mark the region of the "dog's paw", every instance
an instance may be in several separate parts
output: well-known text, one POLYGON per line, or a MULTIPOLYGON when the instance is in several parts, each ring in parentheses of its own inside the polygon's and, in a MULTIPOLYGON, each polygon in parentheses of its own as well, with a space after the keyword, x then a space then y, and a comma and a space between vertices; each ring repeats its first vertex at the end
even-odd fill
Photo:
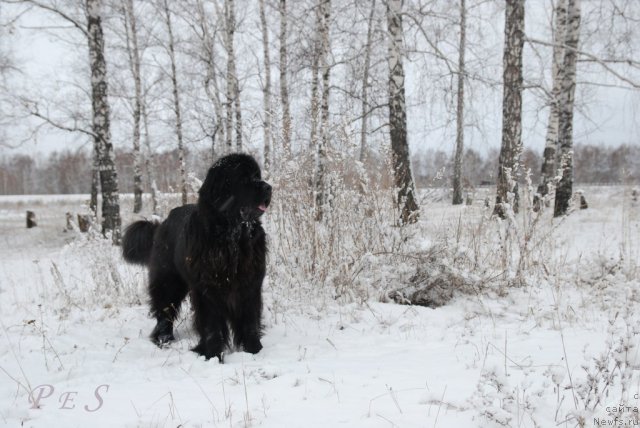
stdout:
POLYGON ((245 343, 244 343, 243 347, 244 351, 253 354, 257 354, 263 347, 260 341, 261 340, 255 340, 253 341, 249 341, 245 343))
POLYGON ((219 363, 224 363, 224 354, 222 351, 218 352, 212 351, 208 349, 204 344, 200 343, 198 345, 191 349, 194 352, 199 355, 204 357, 206 361, 210 360, 212 358, 218 358, 219 363))
POLYGON ((152 341, 159 347, 162 348, 171 342, 175 340, 173 332, 173 324, 166 320, 160 320, 155 327, 150 336, 152 341))
POLYGON ((163 334, 156 336, 158 337, 153 338, 154 343, 159 347, 162 348, 166 347, 170 343, 176 340, 172 332, 171 334, 163 334))

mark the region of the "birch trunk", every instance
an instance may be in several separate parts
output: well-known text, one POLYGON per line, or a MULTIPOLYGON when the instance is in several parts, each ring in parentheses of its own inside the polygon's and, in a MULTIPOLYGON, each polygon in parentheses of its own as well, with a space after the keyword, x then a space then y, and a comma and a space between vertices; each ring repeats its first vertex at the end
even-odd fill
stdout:
POLYGON ((269 52, 269 31, 266 17, 264 0, 259 0, 260 16, 263 44, 263 51, 265 74, 265 82, 263 88, 263 100, 264 116, 263 120, 264 138, 264 167, 265 175, 268 176, 271 166, 271 126, 272 116, 271 93, 271 64, 269 52))
POLYGON ((235 19, 235 13, 234 0, 225 0, 224 5, 224 32, 223 37, 224 45, 227 55, 226 84, 226 121, 225 125, 226 139, 226 152, 230 154, 233 150, 233 131, 235 127, 236 141, 236 150, 240 152, 242 145, 242 125, 239 92, 239 85, 236 68, 234 47, 235 19))
POLYGON ((149 123, 145 99, 143 98, 141 106, 141 112, 144 126, 146 155, 145 158, 145 166, 147 174, 147 180, 149 184, 152 201, 152 214, 159 215, 159 211, 158 196, 159 192, 155 175, 155 165, 153 152, 151 148, 151 138, 149 130, 149 123))
POLYGON ((564 56, 563 63, 563 73, 558 102, 559 111, 558 130, 558 137, 560 152, 560 159, 562 171, 562 176, 556 188, 554 213, 555 217, 561 216, 567 213, 572 196, 573 180, 573 112, 575 96, 577 51, 579 39, 581 15, 580 10, 580 0, 568 0, 567 7, 567 19, 564 56))
POLYGON ((407 126, 405 95, 405 77, 403 67, 403 58, 404 54, 402 20, 402 0, 387 0, 387 15, 389 38, 389 119, 392 159, 395 186, 398 190, 397 202, 400 213, 399 224, 415 223, 419 215, 419 209, 416 201, 414 183, 411 169, 407 136, 407 126))
POLYGON ((99 168, 98 145, 94 142, 92 158, 91 186, 91 188, 89 208, 94 218, 97 218, 98 214, 98 203, 99 183, 100 179, 99 168))
POLYGON ((164 11, 165 15, 165 22, 167 26, 168 36, 169 40, 168 51, 170 57, 172 90, 174 105, 174 112, 176 121, 175 128, 178 144, 178 152, 181 183, 181 200, 183 205, 187 205, 187 195, 188 197, 187 184, 186 167, 183 140, 181 112, 179 93, 176 62, 175 49, 175 43, 171 18, 171 13, 168 4, 168 0, 163 0, 164 11))
POLYGON ((321 37, 322 29, 322 7, 320 3, 315 5, 316 28, 314 38, 314 43, 312 55, 311 74, 311 95, 310 118, 311 122, 310 145, 311 150, 315 150, 318 146, 318 112, 320 103, 319 94, 319 72, 322 43, 321 37))
POLYGON ((143 193, 142 180, 142 170, 141 135, 141 108, 142 100, 140 61, 140 55, 138 45, 137 24, 133 4, 133 0, 123 0, 123 7, 125 26, 126 45, 135 90, 133 112, 133 136, 134 172, 133 176, 134 186, 134 202, 133 213, 139 213, 142 208, 142 197, 143 193))
POLYGON ((231 70, 231 61, 229 58, 229 52, 231 49, 229 44, 228 15, 228 4, 225 0, 223 13, 224 19, 224 26, 223 41, 225 50, 227 53, 227 67, 225 79, 226 81, 225 108, 225 154, 230 154, 233 150, 233 95, 234 91, 233 86, 233 76, 231 70))
POLYGON ((212 162, 216 157, 216 137, 219 136, 220 141, 225 141, 225 123, 223 117, 223 109, 220 97, 220 92, 215 64, 216 60, 215 39, 210 31, 210 27, 202 0, 198 0, 197 3, 199 24, 202 31, 202 38, 206 73, 204 83, 205 92, 214 107, 215 113, 215 118, 214 131, 212 137, 211 152, 212 162))
POLYGON ((327 189, 325 175, 327 159, 327 150, 330 138, 329 111, 330 75, 331 68, 329 62, 330 38, 329 34, 330 14, 331 5, 330 0, 320 0, 319 6, 319 10, 321 17, 321 26, 319 27, 320 37, 320 46, 319 63, 322 74, 321 122, 321 138, 319 138, 317 143, 315 188, 316 192, 316 221, 322 221, 326 208, 327 194, 326 196, 327 189))
POLYGON ((93 116, 92 127, 94 135, 94 143, 96 147, 97 159, 102 195, 102 234, 110 233, 114 244, 119 244, 121 235, 121 223, 119 199, 117 173, 115 168, 110 129, 110 109, 108 101, 108 91, 106 62, 104 54, 104 36, 102 26, 101 8, 102 4, 100 0, 86 0, 87 30, 91 78, 91 87, 93 116))
POLYGON ((502 218, 507 216, 509 205, 514 212, 518 213, 518 192, 516 176, 521 149, 522 119, 522 88, 523 84, 522 69, 522 59, 524 40, 524 0, 506 0, 503 66, 503 86, 502 141, 499 159, 496 204, 493 212, 502 218))
POLYGON ((291 120, 289 98, 287 76, 287 17, 286 0, 280 0, 280 36, 279 34, 280 50, 279 66, 280 68, 280 92, 282 107, 283 150, 286 159, 290 158, 291 150, 290 144, 291 134, 291 120))
POLYGON ((456 125, 456 149, 454 159, 453 192, 453 205, 458 205, 463 203, 462 188, 462 160, 464 149, 464 90, 465 68, 466 25, 466 7, 465 0, 460 0, 460 29, 459 52, 458 65, 457 88, 457 102, 456 125))
POLYGON ((369 107, 368 96, 369 79, 371 56, 371 48, 373 33, 373 21, 375 14, 376 0, 372 0, 371 8, 368 20, 367 29, 367 35, 365 49, 364 67, 362 85, 362 93, 361 114, 362 118, 361 127, 361 136, 359 160, 364 163, 367 143, 368 125, 368 111, 369 107))
POLYGON ((235 5, 234 0, 225 0, 225 12, 226 22, 225 26, 226 32, 227 68, 227 76, 228 94, 231 98, 227 101, 234 106, 230 111, 235 117, 236 151, 242 151, 242 120, 239 81, 237 74, 234 44, 234 36, 236 28, 235 9, 235 5))
MULTIPOLYGON (((552 90, 550 103, 550 107, 541 172, 541 182, 537 190, 538 198, 543 197, 548 194, 549 190, 548 186, 553 181, 557 171, 557 151, 558 141, 559 107, 558 103, 559 99, 562 76, 564 73, 563 63, 564 53, 564 44, 566 29, 566 0, 556 0, 556 4, 554 10, 553 50, 552 71, 552 90)), ((538 199, 535 206, 539 206, 538 199)))

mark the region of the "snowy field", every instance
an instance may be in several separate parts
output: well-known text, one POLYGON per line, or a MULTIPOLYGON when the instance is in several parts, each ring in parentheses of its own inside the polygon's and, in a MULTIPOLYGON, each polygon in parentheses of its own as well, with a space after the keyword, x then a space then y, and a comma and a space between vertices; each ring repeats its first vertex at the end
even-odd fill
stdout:
MULTIPOLYGON (((65 212, 82 212, 86 196, 0 197, 0 425, 34 427, 245 427, 476 427, 635 426, 640 418, 640 216, 640 203, 633 201, 629 186, 585 188, 590 209, 574 211, 564 220, 553 220, 548 212, 535 220, 527 211, 512 222, 490 219, 479 193, 473 206, 453 207, 431 194, 424 195, 420 223, 408 231, 409 243, 390 256, 378 252, 344 264, 356 292, 315 289, 290 267, 301 253, 284 250, 289 228, 279 220, 284 206, 274 205, 265 219, 272 246, 265 295, 263 351, 256 355, 239 352, 227 354, 224 364, 204 360, 188 350, 196 341, 187 309, 177 329, 177 342, 160 350, 146 338, 154 325, 145 303, 145 270, 124 264, 116 247, 74 231, 65 231, 65 212), (426 259, 459 281, 452 300, 437 309, 391 303, 387 295, 393 284, 406 285, 426 259), (36 212, 39 226, 29 230, 23 225, 27 208, 36 212)), ((293 249, 304 243, 292 236, 287 244, 293 249)), ((131 199, 123 199, 123 213, 130 212, 131 199)), ((324 283, 340 281, 331 271, 324 283)), ((125 224, 134 217, 125 213, 125 224)))

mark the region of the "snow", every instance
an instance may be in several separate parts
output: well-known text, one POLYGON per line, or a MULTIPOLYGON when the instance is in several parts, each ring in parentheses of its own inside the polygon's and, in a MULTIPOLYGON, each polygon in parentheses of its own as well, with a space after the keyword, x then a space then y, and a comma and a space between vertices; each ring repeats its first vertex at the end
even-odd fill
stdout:
MULTIPOLYGON (((446 305, 436 309, 378 302, 373 293, 367 302, 346 302, 294 292, 272 265, 265 285, 264 348, 257 356, 237 351, 226 355, 224 364, 204 360, 188 350, 197 342, 186 307, 177 330, 177 342, 161 350, 146 338, 154 324, 145 305, 145 270, 125 264, 109 242, 64 231, 66 211, 77 211, 87 197, 0 197, 0 329, 0 425, 36 427, 232 426, 311 427, 577 426, 577 417, 585 417, 584 426, 594 426, 594 418, 636 417, 640 390, 638 340, 640 315, 634 310, 639 301, 640 210, 626 187, 584 188, 590 208, 573 212, 566 220, 542 219, 551 237, 544 245, 546 274, 526 276, 526 285, 497 290, 483 289, 477 294, 458 294, 446 305), (35 206, 39 227, 27 230, 24 226, 24 211, 35 206), (32 402, 40 395, 39 409, 32 402), (588 388, 598 384, 598 394, 588 388)), ((475 227, 482 222, 482 206, 452 207, 444 200, 423 205, 420 245, 427 247, 463 223, 475 227)), ((471 239, 460 244, 455 257, 467 257, 474 252, 471 239)), ((266 213, 267 231, 277 230, 269 221, 272 211, 266 213)), ((498 258, 500 239, 489 250, 498 258)), ((379 276, 392 280, 393 266, 379 276)), ((475 278, 460 265, 453 267, 463 274, 475 278)))

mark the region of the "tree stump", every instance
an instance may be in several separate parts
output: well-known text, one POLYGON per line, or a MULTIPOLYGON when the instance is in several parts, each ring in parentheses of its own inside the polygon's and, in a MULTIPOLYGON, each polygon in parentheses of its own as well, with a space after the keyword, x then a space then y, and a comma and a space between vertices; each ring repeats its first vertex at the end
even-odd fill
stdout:
POLYGON ((73 217, 72 213, 68 212, 67 211, 65 215, 66 217, 66 226, 65 231, 69 231, 73 230, 73 226, 72 221, 73 223, 73 217))
POLYGON ((588 208, 588 204, 586 200, 586 199, 582 193, 580 196, 580 209, 586 209, 588 208))
POLYGON ((37 226, 36 218, 36 214, 32 211, 26 211, 26 227, 29 229, 37 226))
POLYGON ((80 232, 84 233, 88 232, 89 229, 91 224, 91 216, 87 214, 78 214, 77 217, 78 223, 78 227, 80 231, 80 232))
POLYGON ((539 193, 535 193, 533 197, 533 203, 532 201, 533 211, 535 212, 539 212, 541 208, 541 198, 539 193))
POLYGON ((584 195, 584 192, 581 190, 577 190, 574 196, 574 197, 577 203, 579 200, 579 208, 582 209, 586 209, 588 208, 588 204, 584 195))
POLYGON ((467 206, 471 206, 473 203, 473 198, 469 192, 466 196, 466 200, 465 203, 467 206))

